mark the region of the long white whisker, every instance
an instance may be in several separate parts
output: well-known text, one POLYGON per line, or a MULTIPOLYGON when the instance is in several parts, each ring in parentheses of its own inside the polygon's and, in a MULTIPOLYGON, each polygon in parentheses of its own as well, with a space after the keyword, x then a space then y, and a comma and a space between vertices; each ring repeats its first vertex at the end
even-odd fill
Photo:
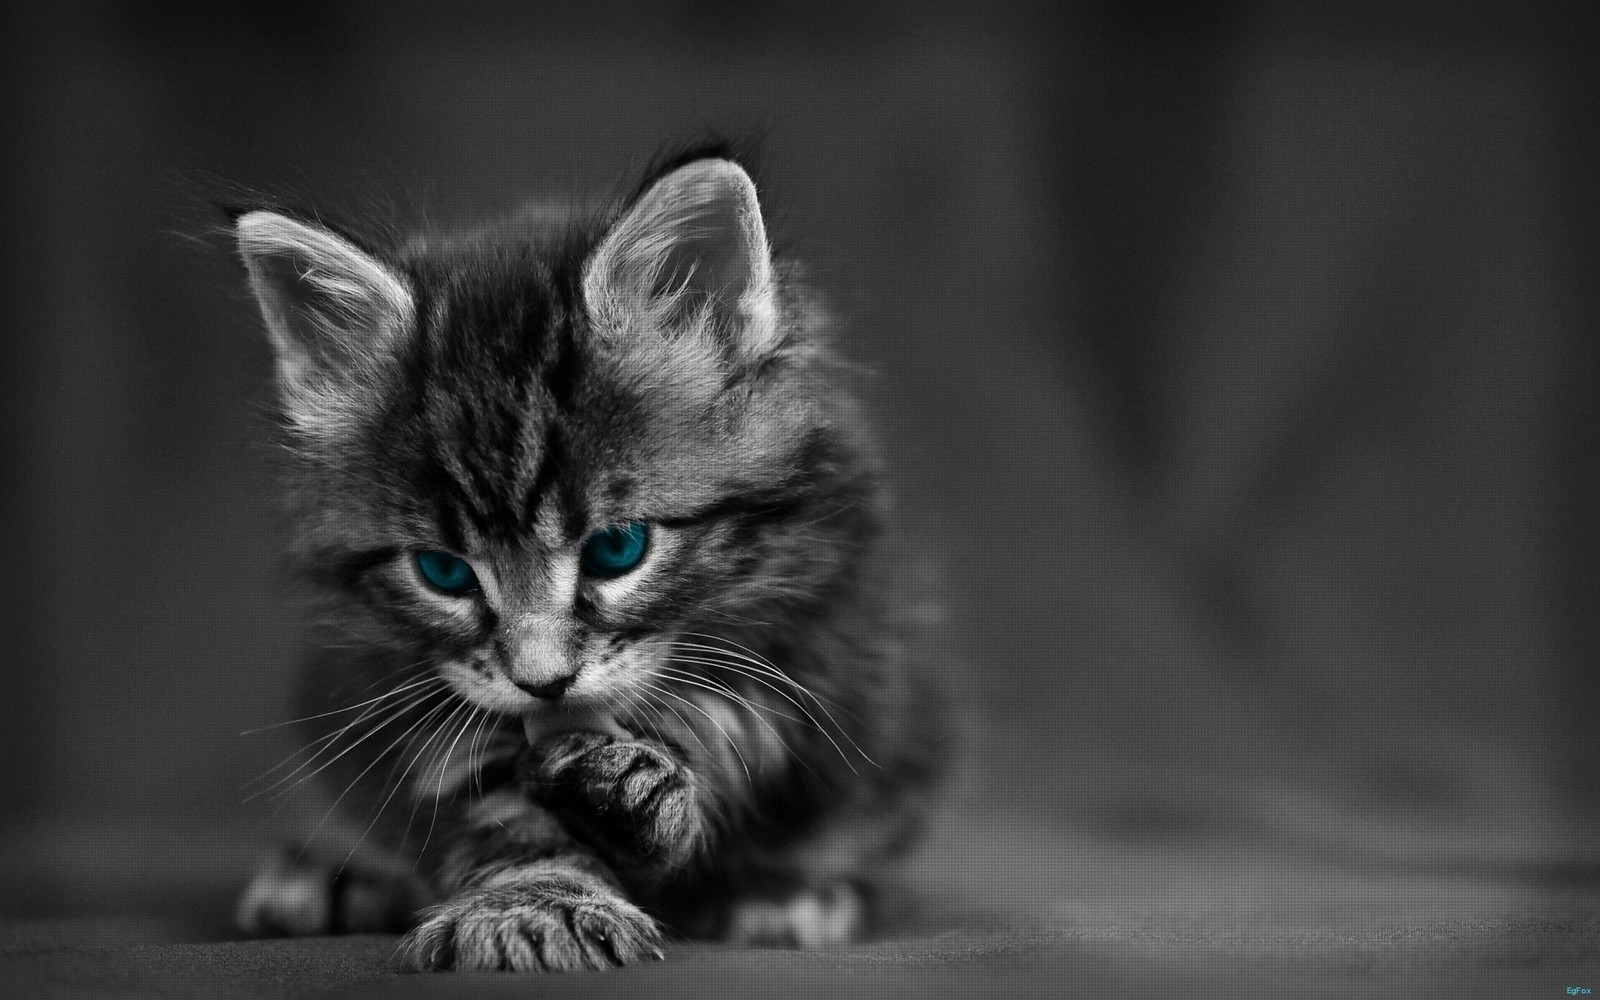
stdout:
POLYGON ((694 701, 676 693, 668 688, 654 687, 658 692, 681 702, 699 712, 718 729, 738 759, 749 783, 754 786, 753 778, 746 762, 736 742, 722 725, 708 712, 694 701))
MULTIPOLYGON (((641 722, 639 714, 642 710, 637 693, 625 689, 617 692, 617 697, 624 703, 624 707, 615 714, 618 722, 626 722, 630 730, 638 728, 632 724, 641 722)), ((657 742, 661 742, 657 733, 657 742)))
MULTIPOLYGON (((762 672, 782 679, 815 702, 835 729, 844 736, 861 756, 875 767, 880 767, 849 735, 848 731, 838 723, 821 698, 804 685, 784 673, 768 660, 751 650, 730 639, 698 633, 684 633, 696 637, 723 641, 748 654, 738 659, 757 668, 762 672)), ((697 644, 684 644, 692 647, 697 644)))
POLYGON ((289 773, 270 785, 257 790, 245 798, 246 802, 283 788, 279 793, 284 795, 313 778, 380 731, 439 693, 439 689, 432 689, 415 694, 335 755, 305 774, 301 774, 336 744, 338 738, 347 734, 361 722, 360 717, 329 736, 317 751, 289 773))
MULTIPOLYGON (((647 692, 640 691, 630 693, 630 697, 640 712, 650 712, 654 719, 641 717, 640 720, 650 727, 658 743, 669 743, 661 728, 665 723, 663 710, 661 706, 650 701, 647 692)), ((688 728, 685 720, 685 727, 688 728)))
MULTIPOLYGON (((447 727, 450 721, 459 715, 463 708, 463 703, 457 703, 449 713, 441 719, 439 711, 432 712, 425 722, 429 723, 425 739, 422 727, 414 727, 404 748, 398 752, 395 764, 391 767, 390 780, 401 761, 405 761, 405 767, 390 793, 390 799, 404 787, 409 776, 421 761, 428 748, 447 727), (418 739, 422 739, 422 746, 418 747, 418 739), (438 725, 432 725, 437 719, 438 725)), ((412 807, 404 828, 403 838, 408 840, 415 821, 417 801, 413 795, 412 807)), ((448 702, 438 708, 448 707, 448 702)))
MULTIPOLYGON (((477 728, 469 745, 468 752, 468 765, 472 776, 474 788, 481 802, 483 797, 482 768, 485 759, 479 755, 478 744, 488 723, 492 717, 492 713, 483 711, 477 728)), ((495 734, 491 733, 483 748, 483 753, 487 754, 490 744, 493 740, 495 734)))
MULTIPOLYGON (((764 685, 790 702, 802 711, 815 729, 823 734, 834 746, 848 766, 855 772, 854 765, 828 727, 824 726, 807 707, 785 692, 750 670, 741 663, 672 654, 670 660, 722 668, 764 685)), ((829 715, 829 721, 858 754, 874 766, 880 766, 858 746, 857 742, 829 715)), ((804 691, 804 687, 791 680, 798 690, 804 691)), ((827 714, 825 706, 822 711, 827 714)))
MULTIPOLYGON (((770 732, 779 745, 784 749, 790 758, 804 764, 804 762, 778 729, 773 726, 761 713, 770 712, 792 722, 801 723, 805 721, 756 702, 719 679, 697 676, 662 665, 656 672, 656 676, 677 683, 686 683, 726 698, 731 702, 745 709, 770 732), (662 674, 661 670, 671 670, 662 674)), ((847 767, 851 763, 846 759, 847 767)))
MULTIPOLYGON (((768 682, 764 678, 746 673, 736 666, 720 660, 677 654, 672 654, 663 667, 673 664, 692 664, 722 668, 761 684, 785 699, 806 715, 804 719, 788 714, 770 706, 762 706, 763 709, 791 721, 807 723, 821 729, 820 723, 803 704, 799 703, 795 698, 768 682)), ((712 680, 712 678, 693 674, 687 671, 679 672, 700 680, 712 680)), ((716 678, 715 683, 726 683, 716 678)))
MULTIPOLYGON (((398 676, 417 669, 431 667, 433 663, 432 659, 426 657, 405 663, 385 672, 354 693, 358 695, 363 694, 375 687, 392 682, 398 676)), ((363 639, 350 648, 370 649, 371 641, 363 639)))
POLYGON ((417 759, 414 755, 397 782, 395 778, 395 771, 404 755, 415 742, 418 733, 435 716, 450 704, 446 701, 435 707, 428 713, 420 718, 385 749, 385 755, 395 749, 402 739, 410 736, 406 749, 398 754, 385 780, 390 784, 390 791, 374 813, 372 818, 342 864, 347 864, 380 818, 404 783, 417 759))
MULTIPOLYGON (((438 767, 437 751, 432 749, 437 742, 441 745, 458 718, 471 707, 468 703, 462 702, 436 725, 413 755, 412 763, 407 767, 407 773, 426 756, 433 754, 433 766, 438 767)), ((408 839, 416 821, 417 811, 421 803, 421 788, 414 788, 412 798, 412 807, 407 819, 405 830, 408 839)), ((419 775, 418 780, 419 784, 426 780, 427 769, 429 765, 425 765, 419 775)), ((410 752, 411 744, 406 748, 410 752)))
MULTIPOLYGON (((393 781, 395 773, 399 768, 401 763, 417 744, 417 740, 422 737, 422 728, 413 726, 409 731, 410 736, 404 748, 396 754, 396 758, 385 780, 386 782, 393 781)), ((450 718, 459 715, 466 703, 461 701, 447 701, 441 704, 440 708, 451 707, 450 718)), ((430 721, 439 718, 439 711, 429 713, 424 721, 430 721)), ((408 774, 417 759, 415 754, 406 768, 408 774)))
POLYGON ((734 603, 734 599, 730 597, 725 599, 719 604, 696 603, 693 607, 697 610, 707 614, 716 616, 734 625, 766 627, 771 627, 772 622, 753 618, 724 610, 727 605, 734 603))
POLYGON ((661 694, 668 693, 665 689, 646 681, 641 684, 641 692, 656 708, 658 715, 663 708, 675 715, 682 724, 684 728, 695 740, 708 757, 714 756, 695 728, 675 707, 661 699, 661 694))
POLYGON ((675 661, 657 664, 651 671, 652 676, 677 684, 685 684, 711 693, 749 712, 759 719, 763 718, 760 713, 770 713, 792 722, 805 721, 756 701, 730 685, 720 678, 711 675, 697 674, 674 665, 675 661))
POLYGON ((481 707, 474 705, 462 724, 458 733, 437 763, 439 775, 434 801, 433 814, 428 833, 419 852, 419 857, 425 853, 438 818, 439 806, 444 794, 443 789, 447 769, 457 746, 478 715, 484 711, 481 707))
POLYGON ((718 679, 700 676, 662 664, 653 673, 662 679, 690 685, 715 694, 747 710, 758 721, 781 740, 781 736, 761 713, 768 712, 793 722, 804 721, 754 701, 718 679))
POLYGON ((375 697, 349 706, 305 717, 280 722, 243 731, 238 735, 247 736, 349 712, 365 706, 377 703, 406 691, 442 678, 428 676, 393 689, 375 697))
MULTIPOLYGON (((410 840, 411 832, 416 826, 416 812, 422 804, 423 785, 427 780, 427 769, 436 767, 443 775, 443 764, 434 745, 442 748, 458 718, 465 712, 470 723, 472 706, 463 701, 456 709, 440 721, 411 758, 411 764, 406 766, 406 774, 410 774, 413 766, 419 765, 424 757, 433 757, 419 772, 411 793, 411 812, 406 814, 405 829, 406 840, 410 840)), ((438 798, 434 797, 434 821, 438 820, 438 798)), ((415 864, 421 864, 422 854, 419 850, 415 864)), ((430 823, 429 836, 435 830, 430 823)))
MULTIPOLYGON (((445 745, 458 720, 469 720, 475 707, 471 702, 462 701, 440 724, 425 742, 418 753, 419 757, 427 755, 430 759, 424 770, 424 776, 430 771, 442 771, 441 754, 445 749, 445 745)), ((419 781, 419 787, 428 780, 423 776, 419 781)))
MULTIPOLYGON (((372 704, 356 718, 349 721, 339 728, 308 743, 289 757, 286 761, 252 782, 259 782, 307 751, 317 748, 315 752, 290 774, 279 781, 287 780, 317 759, 339 739, 360 727, 362 723, 381 714, 382 710, 395 709, 388 716, 374 725, 370 731, 384 727, 410 708, 426 700, 446 684, 441 679, 440 683, 427 690, 411 692, 409 697, 401 698, 399 706, 372 704)), ((261 795, 269 789, 259 789, 254 795, 261 795)))
MULTIPOLYGON (((278 764, 242 785, 240 791, 264 781, 305 754, 311 753, 314 760, 321 752, 312 753, 318 747, 336 740, 357 727, 365 720, 379 713, 379 708, 375 705, 371 705, 356 718, 339 728, 307 742, 297 748, 278 764)), ((309 763, 309 759, 301 762, 300 768, 309 763)))
POLYGON ((397 745, 400 738, 397 737, 383 753, 374 756, 373 760, 351 781, 329 807, 327 811, 307 842, 315 842, 317 836, 343 800, 369 772, 383 760, 385 755, 397 745))
POLYGON ((788 684, 798 691, 820 702, 819 697, 797 680, 779 668, 769 659, 729 639, 708 634, 688 632, 683 635, 725 642, 735 649, 678 640, 672 640, 669 645, 713 654, 746 664, 758 671, 788 684))

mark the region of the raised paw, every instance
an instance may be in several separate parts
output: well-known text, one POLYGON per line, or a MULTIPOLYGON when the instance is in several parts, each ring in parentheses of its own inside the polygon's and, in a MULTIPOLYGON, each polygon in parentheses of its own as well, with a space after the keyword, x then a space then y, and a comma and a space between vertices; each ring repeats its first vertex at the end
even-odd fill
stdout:
POLYGON ((706 832, 705 819, 697 801, 692 773, 664 749, 645 742, 620 740, 596 732, 566 733, 543 742, 536 748, 530 789, 535 796, 557 807, 579 811, 610 837, 643 858, 673 866, 685 864, 702 845, 706 832))
POLYGON ((472 889, 424 912, 420 923, 401 941, 402 964, 413 971, 494 971, 551 972, 605 969, 647 959, 661 959, 660 931, 655 922, 605 884, 562 873, 503 877, 472 889))

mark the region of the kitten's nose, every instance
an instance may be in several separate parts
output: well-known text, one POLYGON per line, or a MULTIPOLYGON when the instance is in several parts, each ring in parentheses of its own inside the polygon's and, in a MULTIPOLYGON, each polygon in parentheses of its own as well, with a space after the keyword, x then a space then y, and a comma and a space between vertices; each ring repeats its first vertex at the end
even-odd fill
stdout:
POLYGON ((535 685, 518 681, 513 681, 518 687, 531 695, 542 699, 553 700, 562 696, 575 680, 576 673, 555 679, 545 684, 535 685))

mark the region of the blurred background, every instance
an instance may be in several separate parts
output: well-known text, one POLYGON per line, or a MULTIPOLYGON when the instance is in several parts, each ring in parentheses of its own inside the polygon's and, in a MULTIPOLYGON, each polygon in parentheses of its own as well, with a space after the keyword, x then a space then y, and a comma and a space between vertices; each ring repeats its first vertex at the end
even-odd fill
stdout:
POLYGON ((1600 622, 1600 346, 1596 342, 1597 37, 1593 5, 1217 5, 1128 13, 1122 5, 815 4, 502 5, 498 10, 293 2, 151 6, 62 2, 3 14, 5 226, 0 374, 0 615, 0 901, 12 912, 55 912, 183 893, 238 878, 272 823, 239 789, 286 753, 275 737, 238 734, 283 719, 296 622, 276 583, 272 472, 258 434, 270 398, 270 355, 228 244, 205 233, 214 179, 293 193, 335 214, 473 223, 540 196, 612 194, 660 147, 716 131, 764 137, 765 197, 778 247, 809 262, 848 320, 848 353, 866 366, 907 516, 943 561, 976 724, 953 806, 1050 830, 1061 842, 1264 843, 1395 863, 1508 865, 1557 872, 1596 859, 1600 622))

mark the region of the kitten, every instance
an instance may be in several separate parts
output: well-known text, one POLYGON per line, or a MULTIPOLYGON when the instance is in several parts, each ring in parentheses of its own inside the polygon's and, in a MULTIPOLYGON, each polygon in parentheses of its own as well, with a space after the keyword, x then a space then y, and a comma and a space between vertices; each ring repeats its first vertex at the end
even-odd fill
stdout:
POLYGON ((829 341, 829 322, 793 269, 772 258, 753 180, 725 151, 709 150, 662 165, 607 225, 513 223, 499 232, 380 249, 298 215, 261 207, 235 213, 237 244, 273 345, 290 470, 293 559, 317 602, 297 698, 304 748, 281 784, 292 788, 313 774, 335 798, 308 846, 271 859, 240 900, 239 922, 253 934, 408 930, 400 951, 411 969, 557 970, 609 967, 659 955, 665 933, 810 947, 851 940, 868 925, 873 879, 912 842, 948 754, 945 704, 933 657, 919 651, 906 571, 914 548, 894 532, 879 464, 829 341))

